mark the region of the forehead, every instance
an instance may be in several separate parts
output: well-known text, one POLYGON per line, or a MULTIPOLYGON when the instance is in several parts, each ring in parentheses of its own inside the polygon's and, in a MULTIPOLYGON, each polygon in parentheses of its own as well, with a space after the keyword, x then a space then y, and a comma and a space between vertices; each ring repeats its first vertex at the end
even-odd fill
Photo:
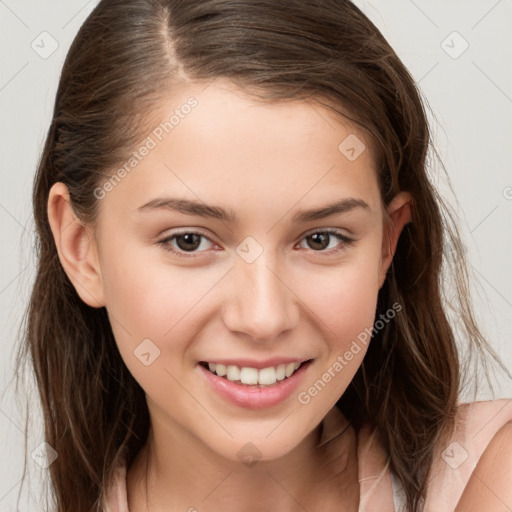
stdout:
POLYGON ((228 82, 216 81, 206 86, 198 83, 182 85, 163 98, 152 113, 149 132, 142 134, 141 142, 134 150, 134 157, 119 165, 126 170, 109 193, 106 202, 123 206, 128 214, 144 203, 167 194, 218 204, 237 212, 251 206, 281 215, 284 208, 305 207, 350 196, 363 199, 376 211, 380 201, 374 161, 368 140, 358 127, 317 103, 309 101, 262 102, 246 96, 228 82))
POLYGON ((182 143, 192 143, 190 135, 204 148, 211 146, 221 151, 229 147, 234 156, 236 150, 241 150, 239 157, 250 158, 254 152, 259 160, 267 156, 275 160, 276 152, 288 157, 295 156, 302 159, 318 159, 317 150, 338 156, 339 151, 350 161, 354 161, 362 148, 366 149, 363 160, 374 168, 372 150, 369 139, 360 126, 321 104, 319 99, 269 101, 248 94, 226 79, 218 79, 209 84, 182 84, 162 99, 152 114, 152 123, 155 127, 154 136, 159 140, 173 138, 182 143), (356 154, 346 151, 350 146, 356 147, 356 154), (349 142, 339 147, 349 137, 349 142))

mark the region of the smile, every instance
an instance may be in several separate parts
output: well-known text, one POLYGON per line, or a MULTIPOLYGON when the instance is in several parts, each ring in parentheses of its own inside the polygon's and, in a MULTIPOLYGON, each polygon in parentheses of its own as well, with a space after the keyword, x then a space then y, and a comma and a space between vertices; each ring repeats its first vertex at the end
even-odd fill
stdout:
POLYGON ((297 369, 304 363, 297 362, 293 362, 276 366, 270 366, 262 369, 258 369, 253 367, 240 367, 236 365, 226 365, 218 363, 214 363, 200 362, 203 366, 213 373, 230 381, 238 384, 263 387, 274 385, 276 382, 284 380, 292 376, 297 369))
POLYGON ((240 366, 229 364, 209 363, 205 361, 199 362, 196 367, 207 386, 222 398, 237 406, 252 409, 261 409, 276 406, 289 398, 299 385, 314 360, 310 360, 281 363, 276 366, 268 366, 268 362, 259 369, 250 366, 240 366))

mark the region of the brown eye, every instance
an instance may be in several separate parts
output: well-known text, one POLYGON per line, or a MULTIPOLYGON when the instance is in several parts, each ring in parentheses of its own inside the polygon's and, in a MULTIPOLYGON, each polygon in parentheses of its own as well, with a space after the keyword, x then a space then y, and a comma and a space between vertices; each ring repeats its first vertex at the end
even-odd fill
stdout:
POLYGON ((179 249, 186 251, 193 251, 199 247, 202 236, 195 233, 187 233, 187 234, 175 236, 176 242, 179 249))
POLYGON ((304 239, 309 247, 316 252, 324 252, 329 254, 341 250, 346 246, 352 244, 354 240, 337 231, 331 230, 327 230, 323 231, 318 231, 307 235, 304 239), (333 237, 338 243, 333 246, 329 247, 333 237))
POLYGON ((329 245, 329 241, 332 236, 324 232, 320 232, 310 235, 306 238, 311 248, 318 250, 323 250, 329 245))
POLYGON ((207 252, 204 250, 196 250, 201 247, 203 240, 211 242, 205 235, 195 232, 180 232, 167 237, 156 243, 162 246, 167 251, 173 253, 179 256, 195 256, 199 253, 207 252), (188 255, 185 253, 191 253, 188 255))

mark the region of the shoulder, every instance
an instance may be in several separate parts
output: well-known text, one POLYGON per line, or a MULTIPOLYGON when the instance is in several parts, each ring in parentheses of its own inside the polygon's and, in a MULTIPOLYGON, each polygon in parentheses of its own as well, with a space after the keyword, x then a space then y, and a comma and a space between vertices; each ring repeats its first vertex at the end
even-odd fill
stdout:
MULTIPOLYGON (((497 474, 499 470, 504 476, 504 482, 511 482, 512 422, 512 399, 493 400, 459 404, 456 420, 455 429, 450 439, 440 446, 434 457, 431 475, 429 481, 425 511, 430 511, 443 509, 469 512, 474 509, 483 512, 490 510, 497 510, 495 501, 484 500, 478 506, 475 502, 475 493, 481 494, 484 484, 480 478, 486 478, 490 483, 492 474, 493 486, 498 484, 497 474), (469 508, 469 501, 478 508, 469 508), (486 502, 490 508, 482 508, 486 502)), ((511 497, 509 490, 501 490, 502 496, 507 491, 511 497)))
POLYGON ((494 435, 479 460, 464 490, 456 508, 456 512, 469 512, 473 511, 484 512, 492 512, 512 506, 512 419, 498 430, 494 435))

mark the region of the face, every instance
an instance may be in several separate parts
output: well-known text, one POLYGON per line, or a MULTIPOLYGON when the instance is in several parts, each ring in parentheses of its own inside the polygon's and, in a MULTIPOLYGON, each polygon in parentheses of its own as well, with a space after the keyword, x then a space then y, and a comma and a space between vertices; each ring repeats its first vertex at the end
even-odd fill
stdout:
MULTIPOLYGON (((207 87, 192 84, 172 94, 155 115, 155 128, 136 149, 138 157, 97 193, 100 213, 86 253, 90 271, 86 276, 65 263, 85 302, 106 307, 123 361, 146 393, 150 414, 172 432, 192 437, 209 449, 232 461, 240 457, 240 449, 250 443, 258 448, 261 459, 276 459, 298 446, 317 425, 344 392, 362 362, 368 346, 360 335, 374 325, 377 296, 393 253, 384 242, 385 219, 369 143, 358 129, 311 102, 262 103, 246 98, 228 84, 217 81, 207 87), (242 367, 244 378, 277 381, 266 388, 239 386, 205 368, 205 362, 227 366, 228 377, 241 379, 229 366, 242 367), (305 363, 288 379, 277 380, 292 362, 305 363), (322 211, 334 203, 340 208, 322 211), (172 127, 160 125, 171 118, 172 127)), ((401 229, 404 198, 395 200, 396 231, 401 229)))

